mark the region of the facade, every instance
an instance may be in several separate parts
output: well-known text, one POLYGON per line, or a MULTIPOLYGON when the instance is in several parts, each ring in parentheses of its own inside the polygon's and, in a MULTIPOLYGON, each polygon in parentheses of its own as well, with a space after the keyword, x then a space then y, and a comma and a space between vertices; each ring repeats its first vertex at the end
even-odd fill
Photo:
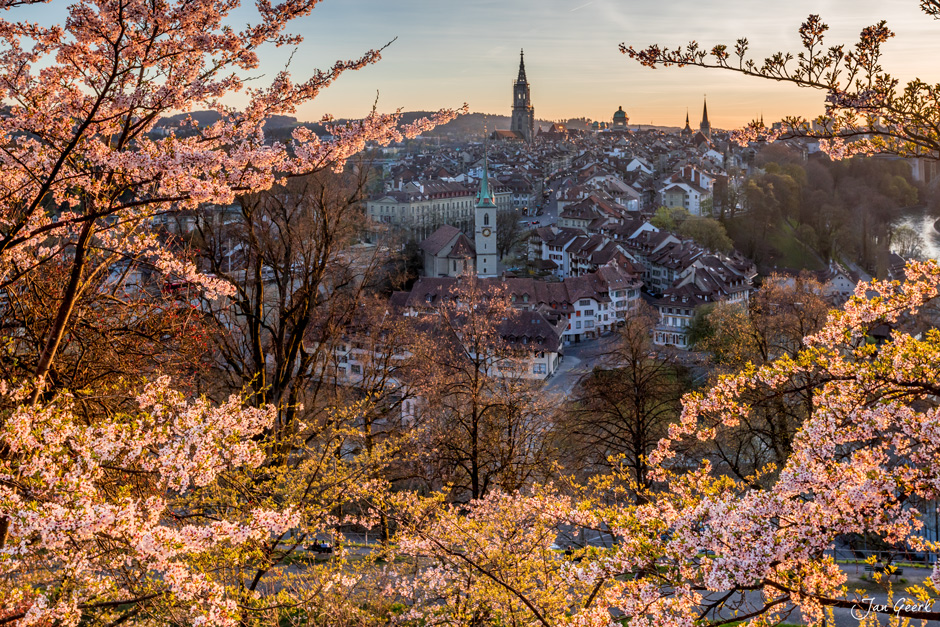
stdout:
MULTIPOLYGON (((490 278, 491 284, 505 286, 512 299, 513 305, 518 310, 539 312, 554 324, 556 318, 560 319, 558 330, 565 345, 597 337, 612 330, 638 307, 642 282, 639 269, 631 265, 611 261, 590 274, 567 278, 562 281, 545 281, 528 278, 490 278)), ((401 299, 407 313, 413 315, 432 309, 454 289, 460 278, 422 278, 415 283, 410 292, 402 294, 401 299)))
POLYGON ((662 205, 668 207, 679 207, 687 209, 690 214, 698 216, 702 215, 703 205, 704 201, 711 197, 709 190, 700 187, 688 181, 681 181, 670 184, 661 191, 662 205))
POLYGON ((698 168, 686 165, 668 178, 660 190, 660 201, 663 206, 684 208, 694 215, 702 215, 707 201, 712 198, 715 179, 715 176, 707 174, 698 168))
POLYGON ((746 308, 753 286, 749 271, 744 266, 722 259, 715 255, 703 255, 697 257, 677 279, 672 287, 668 288, 654 303, 660 314, 660 319, 654 332, 654 343, 658 345, 669 345, 684 349, 689 346, 689 330, 697 308, 711 303, 726 302, 746 308))
POLYGON ((424 275, 432 277, 443 276, 456 277, 472 271, 475 255, 475 247, 473 242, 456 227, 449 225, 443 225, 428 238, 420 243, 423 259, 424 275))
POLYGON ((460 183, 437 180, 431 180, 418 183, 409 183, 400 189, 387 192, 367 203, 367 212, 373 222, 389 225, 405 230, 409 236, 420 241, 428 237, 441 226, 448 224, 468 232, 473 224, 474 198, 472 191, 460 183))
POLYGON ((530 91, 525 72, 523 51, 520 51, 520 63, 518 76, 513 88, 513 102, 511 124, 511 131, 519 134, 527 142, 532 142, 535 137, 535 121, 534 108, 531 102, 530 91))

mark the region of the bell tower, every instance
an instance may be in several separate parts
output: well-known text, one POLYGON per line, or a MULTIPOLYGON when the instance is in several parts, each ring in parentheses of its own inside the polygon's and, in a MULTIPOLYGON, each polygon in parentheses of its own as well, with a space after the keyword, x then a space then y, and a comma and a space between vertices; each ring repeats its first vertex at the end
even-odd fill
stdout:
POLYGON ((520 63, 518 76, 513 87, 513 101, 511 125, 511 130, 521 133, 526 142, 533 142, 535 135, 535 125, 534 108, 531 103, 530 91, 526 76, 524 64, 524 52, 520 51, 520 63))
POLYGON ((484 155, 483 174, 475 208, 475 228, 476 270, 477 276, 483 278, 497 276, 496 218, 497 214, 497 206, 495 202, 495 197, 490 187, 488 179, 488 165, 486 144, 484 142, 484 155))

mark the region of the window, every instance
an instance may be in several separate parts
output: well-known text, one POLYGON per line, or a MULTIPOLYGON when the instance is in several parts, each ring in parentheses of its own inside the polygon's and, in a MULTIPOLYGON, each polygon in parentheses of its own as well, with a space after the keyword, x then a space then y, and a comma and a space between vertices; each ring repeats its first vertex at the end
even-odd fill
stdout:
POLYGON ((484 213, 484 219, 483 223, 486 227, 487 226, 490 224, 489 214, 488 213, 484 213))
POLYGON ((546 365, 544 364, 534 364, 533 367, 533 373, 536 374, 545 374, 546 372, 546 365))
POLYGON ((575 329, 581 329, 581 322, 577 320, 575 329))
POLYGON ((350 367, 353 374, 361 374, 361 366, 360 366, 356 364, 352 364, 350 367))
POLYGON ((591 302, 590 299, 582 299, 579 301, 579 305, 584 306, 590 306, 591 302))
POLYGON ((583 313, 585 313, 585 316, 593 316, 594 314, 594 310, 587 310, 583 313))

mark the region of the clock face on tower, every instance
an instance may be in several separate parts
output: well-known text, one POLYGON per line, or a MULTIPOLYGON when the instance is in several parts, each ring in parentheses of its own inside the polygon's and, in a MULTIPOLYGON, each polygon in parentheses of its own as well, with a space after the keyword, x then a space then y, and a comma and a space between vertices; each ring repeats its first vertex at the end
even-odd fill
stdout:
POLYGON ((491 231, 489 228, 486 228, 482 229, 482 234, 484 237, 488 237, 491 235, 491 231))

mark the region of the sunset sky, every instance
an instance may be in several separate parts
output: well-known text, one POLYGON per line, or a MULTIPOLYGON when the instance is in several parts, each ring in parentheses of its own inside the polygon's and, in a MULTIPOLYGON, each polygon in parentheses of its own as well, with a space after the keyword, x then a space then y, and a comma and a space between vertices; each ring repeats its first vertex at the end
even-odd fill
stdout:
POLYGON ((795 50, 798 46, 797 26, 811 13, 819 13, 830 26, 828 43, 854 43, 861 28, 885 18, 897 35, 888 45, 884 67, 903 80, 917 76, 932 83, 940 80, 940 24, 919 12, 917 0, 791 0, 784 2, 713 0, 327 0, 296 28, 307 38, 291 66, 300 76, 307 63, 323 67, 338 57, 346 58, 397 37, 378 65, 342 78, 298 117, 311 119, 327 112, 340 116, 365 115, 379 91, 379 108, 431 109, 469 103, 472 111, 508 114, 520 47, 525 49, 527 73, 538 119, 578 117, 607 120, 621 104, 633 123, 672 125, 683 124, 687 106, 694 126, 700 120, 703 94, 707 94, 711 121, 716 127, 737 127, 763 112, 768 122, 791 112, 808 116, 820 114, 823 100, 820 93, 719 71, 692 68, 647 70, 618 52, 619 42, 641 46, 658 43, 675 46, 696 38, 701 44, 730 43, 745 35, 760 58, 776 50, 795 50))
MULTIPOLYGON (((297 79, 305 78, 313 68, 327 68, 338 58, 349 59, 395 39, 379 64, 345 76, 296 115, 302 120, 316 120, 327 112, 339 117, 359 117, 367 114, 378 94, 379 110, 429 110, 469 103, 471 111, 508 115, 520 48, 525 48, 527 73, 537 118, 552 120, 581 116, 608 121, 618 106, 624 106, 632 124, 682 125, 687 108, 694 126, 700 121, 703 95, 707 94, 711 123, 718 128, 738 127, 762 113, 768 123, 790 113, 813 117, 823 110, 821 93, 726 72, 696 68, 646 69, 618 52, 621 41, 639 47, 654 43, 675 47, 694 39, 707 48, 717 43, 733 44, 738 37, 747 36, 758 59, 778 50, 797 50, 797 27, 813 11, 832 26, 826 43, 854 43, 861 28, 884 18, 898 35, 887 44, 884 68, 905 81, 916 76, 930 82, 940 81, 940 24, 920 12, 917 0, 789 0, 784 2, 699 0, 324 0, 310 16, 293 24, 292 31, 306 37, 298 49, 270 49, 262 52, 259 84, 271 78, 293 56, 290 68, 297 79)), ((15 10, 19 16, 45 23, 64 21, 64 3, 15 10)), ((253 9, 241 8, 232 17, 233 26, 250 20, 253 9)))

